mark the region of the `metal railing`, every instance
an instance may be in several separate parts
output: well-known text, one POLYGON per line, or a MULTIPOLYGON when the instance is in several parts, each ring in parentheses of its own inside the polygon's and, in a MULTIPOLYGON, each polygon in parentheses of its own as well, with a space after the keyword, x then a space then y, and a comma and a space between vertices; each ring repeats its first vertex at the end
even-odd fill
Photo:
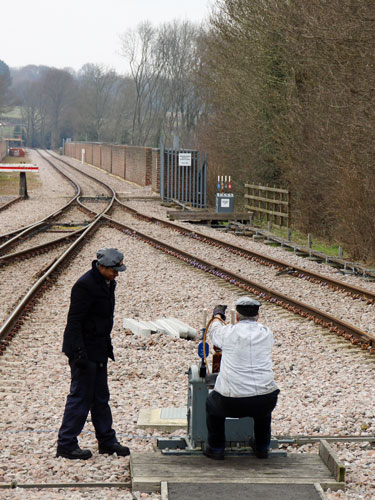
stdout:
POLYGON ((189 205, 194 208, 206 208, 207 204, 207 154, 193 150, 182 150, 166 149, 161 144, 160 151, 160 193, 162 200, 167 201, 177 200, 180 203, 189 205))

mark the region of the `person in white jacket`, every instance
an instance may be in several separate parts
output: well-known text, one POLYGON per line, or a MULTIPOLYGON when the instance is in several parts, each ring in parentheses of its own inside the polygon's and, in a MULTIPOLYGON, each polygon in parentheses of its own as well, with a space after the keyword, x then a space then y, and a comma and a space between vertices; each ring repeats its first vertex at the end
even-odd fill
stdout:
POLYGON ((226 306, 215 306, 213 313, 214 320, 210 330, 210 337, 213 345, 222 350, 220 370, 215 383, 214 389, 209 395, 206 402, 206 419, 208 434, 208 442, 203 445, 203 453, 210 458, 222 460, 225 454, 225 417, 235 418, 252 417, 254 421, 254 453, 259 458, 267 458, 271 436, 271 415, 277 403, 279 390, 275 382, 272 367, 272 358, 273 334, 269 328, 258 322, 260 302, 248 297, 242 297, 236 301, 236 325, 224 324, 226 306))

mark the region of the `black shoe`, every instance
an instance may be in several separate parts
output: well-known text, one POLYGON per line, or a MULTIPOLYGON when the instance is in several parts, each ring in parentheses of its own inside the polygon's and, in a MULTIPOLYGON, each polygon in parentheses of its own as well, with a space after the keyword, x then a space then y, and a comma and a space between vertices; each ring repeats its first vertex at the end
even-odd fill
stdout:
POLYGON ((269 455, 268 449, 264 450, 255 450, 255 454, 257 458, 262 459, 267 459, 269 455))
POLYGON ((58 449, 56 454, 56 458, 61 457, 71 459, 77 459, 86 460, 92 457, 92 454, 90 450, 86 449, 80 449, 78 446, 77 448, 71 451, 61 450, 58 449))
POLYGON ((204 443, 203 447, 202 448, 203 454, 208 457, 217 460, 224 460, 224 448, 212 448, 208 443, 204 443))
POLYGON ((102 454, 107 454, 111 455, 115 453, 119 456, 126 456, 130 455, 130 451, 128 447, 124 446, 119 443, 115 443, 110 445, 104 446, 106 445, 100 445, 99 448, 99 453, 102 454))

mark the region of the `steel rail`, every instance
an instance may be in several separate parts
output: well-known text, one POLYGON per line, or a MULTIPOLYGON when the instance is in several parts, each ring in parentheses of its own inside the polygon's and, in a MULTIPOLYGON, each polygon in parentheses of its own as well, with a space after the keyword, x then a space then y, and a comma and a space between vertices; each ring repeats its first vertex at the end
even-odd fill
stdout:
POLYGON ((116 227, 126 234, 146 242, 155 248, 181 260, 194 267, 224 280, 229 283, 258 296, 263 299, 284 308, 312 321, 349 340, 354 344, 360 345, 362 349, 369 349, 371 353, 375 353, 375 335, 365 331, 351 324, 307 304, 289 297, 259 283, 245 278, 226 269, 213 264, 189 253, 155 239, 105 215, 111 226, 116 227))
POLYGON ((116 197, 117 202, 136 217, 139 217, 150 222, 166 226, 185 236, 191 237, 212 246, 221 247, 230 252, 263 265, 273 267, 281 271, 288 270, 288 274, 323 286, 327 286, 337 291, 342 291, 350 294, 356 299, 366 300, 369 303, 375 303, 375 293, 360 287, 344 283, 335 279, 303 268, 272 257, 231 244, 196 231, 184 228, 171 222, 143 214, 132 208, 127 206, 116 197))
POLYGON ((2 354, 8 342, 8 337, 11 338, 16 333, 12 331, 15 326, 21 326, 17 323, 25 311, 31 308, 30 303, 38 293, 47 280, 51 277, 52 273, 56 271, 66 260, 72 253, 78 245, 87 241, 87 237, 93 230, 98 228, 98 225, 104 215, 100 213, 97 218, 88 225, 77 239, 45 270, 43 274, 32 286, 22 298, 8 317, 0 327, 0 339, 2 343, 0 346, 0 354, 2 354))
MULTIPOLYGON (((271 289, 213 264, 155 239, 123 224, 106 215, 113 205, 114 201, 119 202, 122 206, 112 188, 110 188, 114 196, 107 208, 101 213, 89 227, 102 217, 110 224, 131 236, 136 237, 148 243, 154 247, 177 258, 186 262, 194 267, 209 273, 230 283, 259 296, 262 298, 311 320, 350 340, 355 344, 360 344, 363 349, 370 349, 371 352, 375 351, 375 336, 316 308, 310 306, 271 289)), ((86 231, 76 241, 80 241, 86 231)), ((223 244, 218 239, 216 243, 223 244)), ((200 233, 199 236, 206 237, 200 233)), ((147 220, 151 219, 146 215, 147 220)), ((72 246, 76 246, 74 242, 72 246)))
MULTIPOLYGON (((50 220, 55 218, 66 210, 76 201, 84 209, 95 217, 99 214, 89 209, 80 201, 81 193, 81 187, 77 184, 48 159, 38 151, 39 155, 46 161, 70 182, 72 183, 76 191, 76 195, 65 206, 41 220, 25 228, 22 232, 16 231, 7 235, 0 235, 0 238, 16 234, 16 235, 9 239, 2 245, 0 245, 0 254, 5 250, 13 246, 22 238, 33 232, 42 230, 43 226, 50 220)), ((110 210, 115 200, 116 194, 110 186, 90 175, 80 171, 74 167, 70 167, 78 171, 83 175, 92 179, 105 188, 111 194, 111 199, 107 207, 100 213, 105 213, 110 210)), ((44 248, 48 248, 48 244, 44 244, 44 248)), ((49 243, 53 246, 53 241, 49 243)))
MULTIPOLYGON (((93 228, 97 226, 99 221, 105 221, 111 226, 122 231, 130 237, 134 237, 149 244, 153 247, 184 262, 197 269, 210 274, 276 305, 282 307, 314 322, 345 338, 365 350, 375 353, 375 336, 318 309, 296 300, 253 281, 247 279, 230 271, 162 242, 129 227, 101 212, 96 218, 83 232, 45 272, 21 300, 14 310, 0 328, 0 339, 6 339, 13 336, 12 329, 27 307, 52 272, 56 270, 73 251, 78 244, 82 242, 93 228)), ((6 340, 0 348, 1 353, 6 345, 6 340)))
MULTIPOLYGON (((122 207, 133 215, 147 221, 170 228, 183 235, 193 237, 198 240, 213 246, 221 247, 234 254, 267 266, 271 266, 280 271, 287 271, 289 275, 331 288, 335 291, 340 291, 350 294, 355 299, 359 299, 364 300, 371 304, 375 303, 375 293, 360 287, 354 286, 335 279, 286 262, 282 260, 273 258, 257 252, 249 250, 204 234, 197 231, 184 228, 172 222, 163 220, 156 217, 143 214, 135 209, 126 205, 116 196, 116 202, 122 207)), ((64 160, 57 158, 61 161, 69 166, 74 167, 64 160)))
POLYGON ((281 444, 291 444, 302 445, 308 443, 314 443, 322 441, 320 440, 325 440, 329 442, 339 443, 341 442, 345 443, 346 442, 358 443, 367 442, 373 444, 375 443, 375 435, 308 435, 299 435, 293 436, 277 435, 273 437, 281 444))
MULTIPOLYGON (((64 160, 60 158, 54 154, 52 154, 48 151, 46 151, 53 159, 57 160, 66 165, 70 168, 76 171, 82 175, 89 178, 97 183, 101 185, 110 193, 111 199, 110 207, 108 207, 101 213, 106 213, 112 206, 116 198, 116 193, 112 187, 102 181, 91 175, 70 164, 64 160)), ((85 204, 81 202, 80 198, 85 196, 81 194, 77 201, 82 208, 93 214, 97 214, 97 213, 88 208, 85 204)))
POLYGON ((17 197, 7 202, 0 206, 0 211, 6 210, 8 208, 12 205, 16 203, 17 202, 24 200, 24 197, 20 196, 17 197))
MULTIPOLYGON (((31 308, 30 304, 35 296, 36 296, 50 276, 71 254, 75 250, 78 245, 86 240, 86 236, 98 227, 99 222, 102 223, 102 218, 107 218, 106 214, 112 207, 115 201, 116 193, 111 187, 89 175, 85 174, 107 188, 112 195, 107 207, 100 213, 96 215, 94 220, 81 230, 76 231, 82 233, 51 265, 44 269, 42 275, 32 286, 19 302, 0 328, 0 339, 2 342, 0 345, 0 354, 2 354, 8 342, 8 338, 12 338, 15 334, 14 327, 19 326, 19 320, 27 309, 31 308)), ((56 240, 50 243, 50 247, 54 244, 56 240)), ((78 185, 77 186, 80 194, 80 189, 78 185)), ((60 240, 66 238, 66 237, 58 239, 60 240)), ((12 257, 9 254, 7 258, 12 257)), ((46 158, 43 158, 50 163, 46 158)))
POLYGON ((0 266, 10 261, 20 260, 34 256, 36 254, 40 254, 45 252, 43 251, 48 251, 55 246, 58 246, 69 240, 78 236, 87 226, 78 229, 67 234, 63 236, 42 244, 31 247, 27 249, 0 256, 0 266))
POLYGON ((14 246, 20 238, 22 238, 28 235, 34 231, 38 230, 47 222, 56 217, 67 210, 77 200, 80 195, 80 187, 65 174, 57 167, 55 166, 38 151, 39 155, 46 161, 51 164, 51 166, 57 170, 59 174, 66 178, 70 183, 74 187, 75 193, 74 197, 65 205, 59 209, 50 214, 44 218, 29 225, 14 231, 0 235, 0 240, 5 240, 5 243, 0 245, 0 253, 1 253, 8 248, 14 246))

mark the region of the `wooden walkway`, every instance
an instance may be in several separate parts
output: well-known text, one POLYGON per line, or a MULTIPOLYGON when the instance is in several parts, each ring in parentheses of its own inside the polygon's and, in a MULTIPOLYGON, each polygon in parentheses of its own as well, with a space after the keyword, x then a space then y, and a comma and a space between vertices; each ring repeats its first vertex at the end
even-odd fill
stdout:
POLYGON ((133 491, 150 492, 160 492, 161 482, 174 483, 218 483, 227 484, 231 483, 252 484, 320 484, 323 489, 330 488, 334 490, 346 488, 344 481, 337 481, 318 454, 290 454, 285 457, 275 456, 264 460, 260 460, 253 456, 238 457, 232 456, 226 457, 224 461, 211 460, 202 455, 164 455, 158 452, 143 454, 131 454, 130 465, 133 491))
POLYGON ((180 211, 168 211, 167 215, 169 219, 174 220, 196 222, 201 222, 205 221, 209 222, 216 221, 244 221, 249 222, 251 215, 247 212, 219 213, 211 211, 180 211))
POLYGON ((317 484, 240 484, 228 483, 230 484, 206 483, 195 484, 187 483, 162 483, 161 492, 161 500, 264 500, 324 500, 324 493, 321 487, 317 484))

